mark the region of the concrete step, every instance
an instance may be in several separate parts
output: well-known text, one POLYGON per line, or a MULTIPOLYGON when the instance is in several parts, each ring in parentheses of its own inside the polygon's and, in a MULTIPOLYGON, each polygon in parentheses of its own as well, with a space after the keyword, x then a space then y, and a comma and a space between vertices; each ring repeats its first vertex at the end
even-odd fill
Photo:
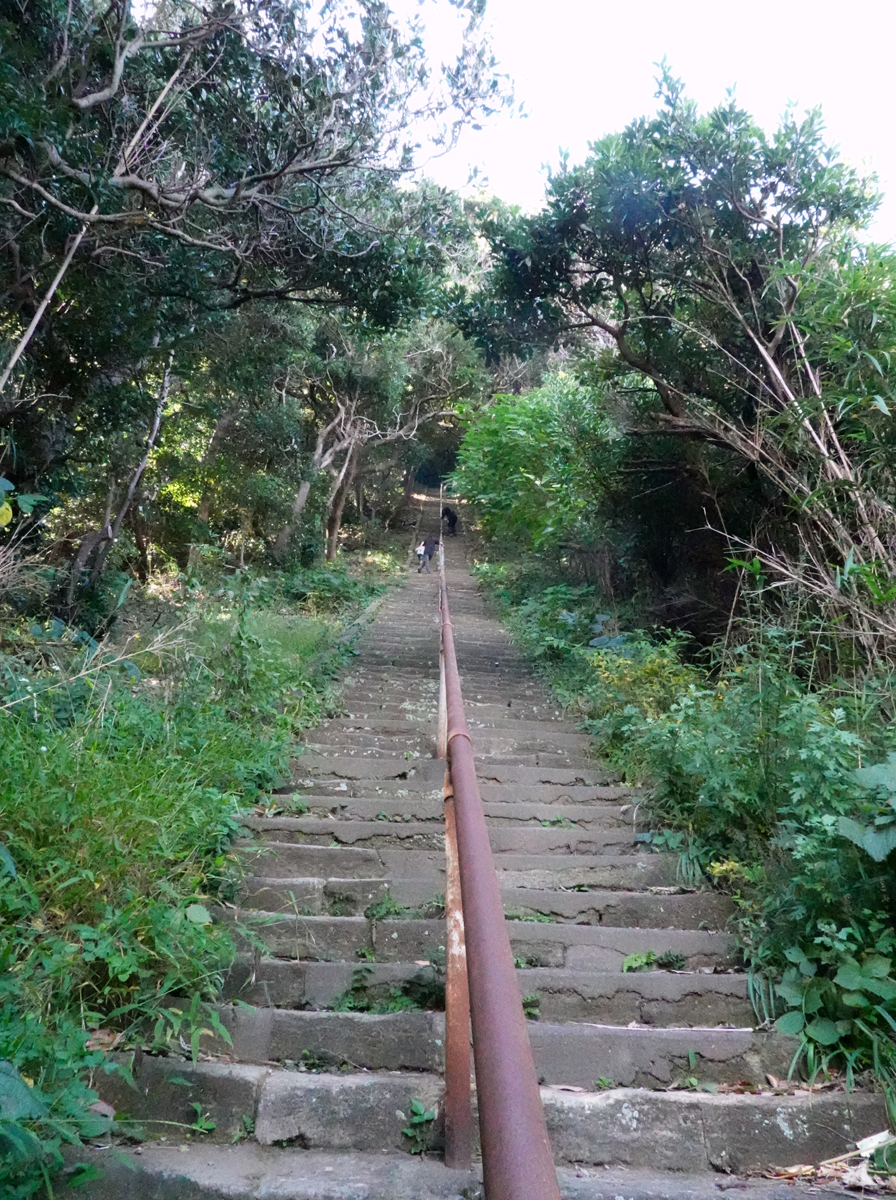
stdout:
MULTIPOLYGON (((261 833, 259 840, 238 842, 235 847, 247 869, 253 874, 271 879, 301 877, 317 878, 390 879, 393 895, 405 890, 407 881, 426 886, 429 892, 444 891, 445 857, 442 851, 384 847, 377 849, 343 846, 337 847, 278 842, 276 831, 267 838, 261 833)), ((624 888, 633 890, 676 885, 677 857, 670 854, 584 855, 519 854, 510 852, 496 859, 496 870, 501 886, 521 888, 624 888)))
MULTIPOLYGON (((268 817, 249 816, 243 820, 246 827, 262 835, 274 835, 279 842, 296 842, 323 845, 336 843, 374 848, 400 845, 419 849, 444 847, 444 830, 427 822, 361 821, 343 821, 328 817, 322 818, 309 815, 297 817, 278 816, 268 817)), ((637 849, 632 828, 620 825, 605 828, 593 825, 584 828, 500 823, 489 826, 489 839, 493 853, 574 854, 583 855, 605 853, 610 846, 620 853, 634 853, 637 849)))
MULTIPOLYGON (((507 743, 483 744, 476 740, 474 746, 477 762, 482 770, 495 764, 512 767, 545 767, 576 768, 580 771, 587 771, 591 761, 590 757, 575 751, 553 751, 542 749, 531 753, 518 749, 507 743)), ((332 758, 378 760, 386 757, 396 757, 406 761, 432 757, 434 750, 434 737, 421 737, 417 739, 369 739, 369 743, 345 739, 333 748, 332 758)), ((329 748, 321 743, 308 742, 308 754, 317 754, 322 760, 330 757, 329 748)))
MULTIPOLYGON (((681 1171, 756 1171, 789 1162, 817 1162, 845 1151, 853 1142, 887 1127, 884 1097, 868 1093, 726 1094, 622 1088, 596 1092, 543 1087, 542 1099, 555 1160, 563 1164, 606 1164, 681 1171)), ((192 1125, 196 1117, 195 1103, 214 1128, 202 1140, 209 1143, 233 1142, 252 1130, 254 1140, 264 1146, 294 1143, 306 1151, 402 1151, 408 1146, 402 1132, 414 1098, 439 1111, 443 1085, 435 1074, 424 1072, 314 1073, 229 1063, 184 1061, 144 1056, 134 1071, 136 1090, 114 1076, 101 1076, 97 1083, 106 1102, 152 1128, 153 1119, 192 1125)), ((438 1119, 431 1138, 437 1149, 441 1138, 438 1119)))
MULTIPOLYGON (((684 969, 726 968, 738 965, 733 940, 725 933, 695 929, 643 929, 507 920, 507 927, 514 955, 527 960, 532 966, 559 967, 582 971, 621 971, 623 960, 630 954, 675 952, 684 958, 684 969)), ((356 963, 360 957, 371 955, 378 962, 413 962, 437 959, 445 948, 445 924, 443 920, 371 920, 361 917, 316 917, 239 911, 240 918, 250 924, 272 957, 296 960, 304 959, 356 963)))
MULTIPOLYGON (((616 1086, 654 1088, 691 1086, 694 1079, 703 1084, 746 1083, 755 1088, 766 1087, 766 1075, 785 1076, 798 1044, 795 1040, 744 1028, 622 1028, 612 1025, 540 1022, 528 1025, 539 1082, 594 1090, 596 1079, 612 1081, 616 1086)), ((230 1031, 231 1044, 222 1038, 206 1039, 202 1051, 225 1055, 235 1062, 275 1064, 315 1071, 362 1070, 411 1070, 441 1072, 444 1066, 444 1014, 425 1011, 388 1013, 305 1011, 235 1005, 218 1009, 222 1024, 230 1031)))
POLYGON ((444 849, 444 830, 427 822, 341 821, 331 818, 278 816, 274 817, 248 817, 243 821, 247 827, 260 834, 274 835, 280 843, 294 842, 321 846, 344 845, 372 848, 405 846, 415 849, 444 849))
POLYGON ((342 916, 363 914, 368 907, 384 900, 389 894, 389 881, 382 879, 351 879, 294 877, 277 879, 251 875, 244 882, 240 890, 239 902, 241 906, 271 912, 289 912, 298 914, 342 916))
POLYGON ((589 891, 527 888, 503 888, 502 897, 506 913, 525 914, 536 913, 550 916, 557 920, 590 925, 640 927, 660 930, 671 929, 724 929, 734 909, 731 899, 719 893, 701 892, 678 894, 596 889, 589 891))
POLYGON ((309 784, 331 780, 415 780, 415 787, 425 784, 430 787, 441 786, 444 780, 445 764, 442 760, 428 758, 410 761, 403 756, 395 756, 360 758, 345 756, 326 757, 314 752, 306 752, 293 762, 293 779, 298 783, 307 779, 309 784))
MULTIPOLYGON (((342 752, 374 749, 382 753, 399 755, 414 749, 432 754, 436 735, 435 722, 431 725, 407 723, 410 728, 398 730, 384 722, 382 729, 372 726, 368 728, 334 725, 329 728, 318 728, 308 735, 306 745, 309 750, 327 752, 330 747, 336 747, 342 752)), ((536 734, 481 726, 469 727, 476 757, 487 757, 579 753, 586 765, 591 761, 591 739, 585 735, 565 732, 553 732, 536 734)))
MULTIPOLYGON (((306 815, 324 817, 332 814, 341 820, 408 820, 442 822, 444 815, 444 804, 441 798, 422 796, 383 799, 379 797, 349 797, 326 795, 296 795, 280 802, 286 811, 281 815, 306 815), (301 805, 299 814, 288 810, 294 805, 301 805)), ((484 813, 489 823, 562 825, 566 821, 583 828, 594 825, 632 827, 634 806, 596 800, 586 804, 557 802, 556 804, 511 802, 509 795, 506 802, 484 802, 484 813)))
MULTIPOLYGON (((752 1026, 754 1018, 749 1001, 746 975, 655 971, 633 972, 587 972, 520 966, 516 974, 521 997, 538 997, 538 1007, 528 1006, 542 1028, 544 1022, 585 1022, 624 1027, 634 1022, 642 1026, 669 1028, 730 1026, 742 1029, 752 1026)), ((412 980, 420 984, 443 977, 418 962, 384 963, 355 964, 242 958, 235 963, 228 974, 225 993, 228 998, 274 1010, 333 1008, 362 980, 364 997, 375 1003, 386 1001, 393 992, 412 980)), ((632 1077, 616 1076, 617 1080, 631 1082, 632 1077)), ((240 1050, 238 1056, 245 1059, 252 1057, 240 1050)))
MULTIPOLYGON (((740 973, 679 972, 663 970, 616 972, 575 971, 553 968, 517 969, 517 979, 522 996, 538 996, 538 1021, 563 1022, 596 1022, 604 1026, 628 1026, 633 1022, 643 1026, 668 1027, 703 1027, 730 1026, 743 1029, 754 1026, 755 1017, 749 1000, 747 975, 740 973)), ((607 1072, 610 1078, 625 1081, 624 1077, 607 1072)))
MULTIPOLYGON (((348 1200, 460 1200, 481 1196, 481 1169, 466 1172, 449 1169, 431 1155, 414 1157, 406 1153, 337 1153, 282 1147, 262 1147, 253 1140, 230 1146, 187 1141, 119 1149, 113 1159, 103 1147, 87 1147, 80 1156, 99 1171, 94 1179, 78 1188, 85 1200, 119 1200, 126 1195, 151 1200, 348 1200)), ((623 1196, 628 1200, 719 1200, 719 1175, 715 1172, 688 1174, 626 1168, 587 1167, 581 1166, 557 1169, 562 1200, 606 1200, 607 1196, 623 1196)), ((819 1190, 807 1183, 726 1175, 724 1186, 754 1200, 810 1200, 819 1190)))

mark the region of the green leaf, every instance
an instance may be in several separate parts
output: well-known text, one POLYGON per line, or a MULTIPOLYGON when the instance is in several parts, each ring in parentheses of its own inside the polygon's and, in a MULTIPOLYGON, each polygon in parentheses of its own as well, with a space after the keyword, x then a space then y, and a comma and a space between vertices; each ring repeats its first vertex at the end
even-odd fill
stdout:
POLYGON ((72 1169, 72 1173, 69 1178, 69 1186, 73 1188, 77 1188, 102 1177, 103 1172, 96 1164, 78 1163, 72 1169))
POLYGON ((840 998, 845 1005, 858 1008, 863 1007, 867 1007, 870 1003, 868 999, 862 992, 854 991, 846 991, 842 993, 840 998))
POLYGON ((12 1063, 0 1060, 0 1118, 14 1121, 38 1118, 46 1114, 46 1107, 40 1096, 20 1075, 12 1063))
POLYGON ((0 476, 0 493, 5 492, 11 492, 15 490, 15 485, 10 482, 9 480, 2 476, 0 476))
POLYGON ((863 972, 856 963, 845 963, 839 969, 834 978, 835 984, 849 991, 856 991, 861 989, 865 982, 865 976, 863 972))
POLYGON ((896 825, 886 826, 879 830, 872 827, 866 827, 850 818, 841 816, 838 820, 839 833, 862 849, 876 862, 883 862, 896 847, 896 825))
POLYGON ((776 986, 776 992, 790 1005, 801 1005, 803 997, 803 989, 798 985, 784 981, 776 986))
POLYGON ((13 879, 17 879, 17 872, 15 863, 7 848, 0 843, 0 865, 13 879))
POLYGON ((805 1026, 805 1034, 809 1037, 823 1045, 833 1045, 840 1040, 840 1034, 835 1023, 827 1018, 817 1018, 805 1026))
POLYGON ((786 1035, 796 1035, 803 1031, 805 1023, 805 1019, 801 1011, 795 1010, 789 1012, 778 1018, 775 1024, 779 1033, 786 1035))
POLYGON ((48 499, 45 495, 35 493, 31 494, 28 493, 16 496, 16 503, 21 513, 25 515, 30 515, 38 502, 48 499))
POLYGON ((869 789, 881 789, 896 795, 896 752, 890 752, 884 762, 873 766, 855 769, 852 777, 863 787, 869 789))
POLYGON ((198 903, 194 903, 187 908, 185 914, 188 920, 199 925, 206 925, 211 924, 211 916, 207 908, 203 905, 198 903))

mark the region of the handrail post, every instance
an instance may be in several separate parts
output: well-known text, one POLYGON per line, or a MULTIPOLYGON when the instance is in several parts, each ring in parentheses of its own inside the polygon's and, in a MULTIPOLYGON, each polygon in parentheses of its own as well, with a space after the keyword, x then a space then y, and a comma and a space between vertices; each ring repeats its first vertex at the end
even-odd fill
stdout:
MULTIPOLYGON (((464 713, 443 568, 440 572, 442 631, 442 660, 447 719, 447 743, 463 917, 485 1195, 487 1200, 561 1200, 500 894, 476 774, 472 745, 464 713)), ((446 1014, 446 1027, 451 1025, 450 1009, 446 1014)))

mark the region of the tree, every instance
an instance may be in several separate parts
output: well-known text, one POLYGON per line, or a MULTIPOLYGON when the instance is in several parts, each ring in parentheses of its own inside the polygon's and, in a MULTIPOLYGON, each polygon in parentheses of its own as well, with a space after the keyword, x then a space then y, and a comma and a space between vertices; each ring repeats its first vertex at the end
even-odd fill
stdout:
POLYGON ((732 99, 702 117, 668 73, 660 80, 661 112, 593 145, 582 167, 563 166, 551 177, 546 208, 534 217, 485 211, 482 223, 495 255, 489 288, 457 303, 466 329, 494 350, 530 339, 546 342, 587 334, 605 379, 635 374, 640 386, 622 388, 628 434, 644 438, 675 437, 723 448, 736 463, 747 464, 788 507, 797 531, 788 554, 770 539, 755 547, 781 582, 798 582, 820 598, 849 608, 866 637, 879 625, 896 634, 896 615, 876 601, 896 585, 896 558, 886 531, 892 515, 882 497, 893 488, 889 368, 896 332, 891 294, 896 264, 889 254, 856 241, 878 202, 874 190, 825 145, 817 111, 800 120, 788 113, 776 134, 768 138, 732 99), (856 587, 843 589, 844 569, 856 587))
MULTIPOLYGON (((345 501, 371 450, 391 444, 410 443, 422 425, 448 413, 451 404, 480 396, 487 380, 476 357, 443 322, 423 319, 391 333, 379 333, 325 320, 317 331, 315 351, 299 368, 309 419, 308 442, 313 448, 304 455, 303 477, 292 507, 290 521, 280 530, 274 544, 275 553, 283 554, 303 513, 316 477, 327 471, 334 477, 326 502, 329 558, 334 557, 345 501)), ((283 382, 284 391, 290 391, 288 380, 283 382)))

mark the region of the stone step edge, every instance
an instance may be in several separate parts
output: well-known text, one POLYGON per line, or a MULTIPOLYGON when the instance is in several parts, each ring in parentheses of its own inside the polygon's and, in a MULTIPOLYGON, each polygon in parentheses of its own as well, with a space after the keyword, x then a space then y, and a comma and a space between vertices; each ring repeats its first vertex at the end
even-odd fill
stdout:
MULTIPOLYGON (((874 1093, 801 1093, 782 1095, 610 1089, 598 1093, 565 1087, 543 1087, 541 1093, 555 1160, 563 1163, 610 1164, 685 1171, 755 1171, 774 1166, 818 1162, 847 1150, 857 1140, 887 1127, 884 1097, 874 1093)), ((442 1080, 433 1074, 400 1072, 320 1075, 236 1064, 200 1063, 144 1058, 137 1080, 134 1116, 147 1122, 157 1111, 188 1126, 195 1121, 194 1103, 214 1126, 216 1140, 252 1136, 263 1145, 294 1141, 306 1149, 402 1150, 407 1144, 402 1134, 412 1099, 439 1110, 443 1092, 442 1080)), ((112 1107, 122 1108, 112 1075, 99 1083, 112 1107)))
MULTIPOLYGON (((87 1146, 76 1157, 99 1169, 98 1177, 78 1189, 84 1200, 116 1200, 135 1193, 165 1200, 254 1200, 275 1196, 282 1200, 342 1200, 351 1195, 363 1196, 365 1200, 453 1200, 480 1195, 481 1169, 478 1165, 469 1172, 449 1169, 433 1158, 389 1153, 371 1154, 260 1147, 255 1141, 229 1146, 183 1143, 179 1145, 147 1144, 141 1147, 114 1147, 87 1146)), ((720 1200, 718 1172, 696 1175, 607 1168, 559 1167, 558 1178, 562 1200, 605 1200, 609 1196, 624 1196, 628 1200, 720 1200)), ((751 1200, 809 1200, 817 1195, 817 1188, 807 1183, 728 1175, 724 1186, 751 1200)))

